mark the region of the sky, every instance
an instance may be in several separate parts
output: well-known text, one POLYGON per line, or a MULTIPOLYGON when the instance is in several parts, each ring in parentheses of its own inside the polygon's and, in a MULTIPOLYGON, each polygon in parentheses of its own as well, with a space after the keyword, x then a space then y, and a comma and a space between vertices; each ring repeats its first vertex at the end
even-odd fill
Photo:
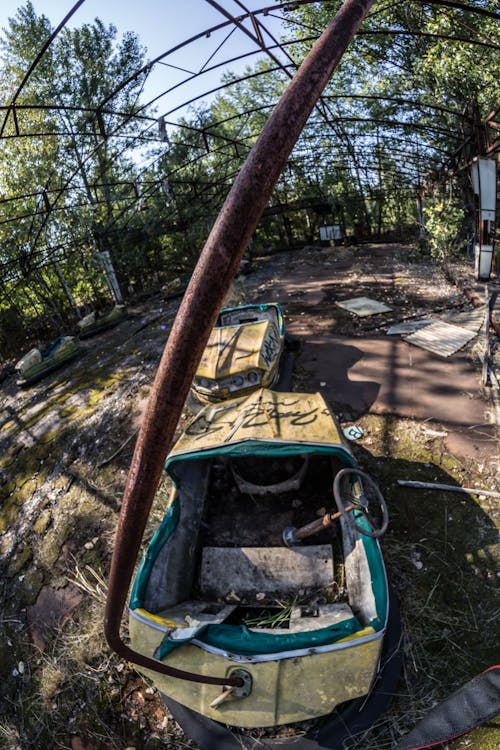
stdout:
MULTIPOLYGON (((86 0, 69 21, 68 26, 80 26, 99 17, 106 25, 113 24, 117 29, 119 38, 124 32, 134 31, 147 49, 146 60, 152 60, 181 42, 224 21, 224 17, 205 0, 86 0)), ((196 74, 205 64, 209 67, 229 57, 236 56, 255 48, 242 32, 236 31, 224 42, 229 30, 229 26, 226 30, 214 33, 171 55, 165 61, 171 65, 156 65, 149 76, 145 91, 146 98, 150 99, 166 89, 177 84, 189 75, 186 70, 196 74)), ((205 74, 195 82, 181 86, 158 102, 158 114, 169 113, 186 100, 217 85, 220 75, 220 70, 210 74, 205 74)), ((75 4, 75 0, 32 0, 36 13, 46 15, 55 29, 75 4)), ((18 7, 23 4, 20 0, 0 0, 0 29, 7 27, 9 18, 15 15, 18 7)), ((242 12, 235 0, 218 0, 219 4, 235 15, 242 12)), ((244 0, 244 6, 251 11, 266 6, 268 2, 253 0, 244 0)), ((280 32, 279 21, 266 16, 265 24, 277 36, 280 32)), ((253 57, 244 62, 232 63, 231 69, 237 71, 242 70, 245 64, 253 64, 257 58, 253 57)))

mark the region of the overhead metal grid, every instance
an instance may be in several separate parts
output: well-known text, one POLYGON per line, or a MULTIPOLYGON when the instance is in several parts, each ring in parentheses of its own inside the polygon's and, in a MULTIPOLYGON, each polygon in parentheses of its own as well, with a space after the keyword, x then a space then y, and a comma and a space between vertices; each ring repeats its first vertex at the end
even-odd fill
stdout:
MULTIPOLYGON (((202 213, 205 199, 213 211, 213 193, 223 198, 242 163, 259 133, 250 123, 257 114, 265 120, 276 102, 271 102, 237 113, 242 135, 236 137, 226 131, 231 118, 224 118, 198 126, 194 118, 186 119, 192 108, 259 76, 282 75, 284 80, 291 78, 305 50, 321 32, 295 21, 292 11, 314 0, 298 0, 267 5, 257 2, 245 4, 239 0, 205 0, 221 15, 221 22, 171 47, 120 82, 108 96, 90 106, 59 103, 31 104, 21 98, 45 52, 85 0, 81 0, 72 7, 42 47, 8 103, 0 104, 3 120, 0 129, 0 140, 36 138, 87 138, 89 145, 78 166, 61 182, 57 174, 38 190, 21 190, 18 196, 0 199, 0 203, 19 203, 20 211, 0 220, 0 224, 20 225, 25 233, 19 238, 19 226, 15 239, 25 266, 49 263, 52 256, 89 241, 88 233, 58 236, 55 242, 50 222, 61 213, 83 207, 101 189, 120 188, 118 203, 101 232, 111 234, 124 229, 134 216, 138 206, 162 191, 166 180, 170 185, 170 208, 175 218, 175 186, 189 186, 199 201, 202 213), (113 107, 121 92, 135 79, 144 82, 161 66, 177 72, 179 79, 152 99, 127 112, 113 107), (110 164, 126 156, 135 160, 135 180, 118 183, 99 181, 83 186, 79 169, 98 155, 110 164), (189 170, 209 154, 227 155, 229 172, 221 182, 201 182, 196 175, 190 182, 189 170), (204 77, 264 54, 267 67, 238 75, 206 89, 203 84, 204 77), (193 54, 198 63, 192 71, 176 64, 176 54, 188 48, 196 53, 202 39, 214 38, 214 48, 202 59, 193 54), (24 115, 38 111, 48 112, 65 121, 65 127, 38 131, 30 129, 24 115), (186 145, 188 157, 171 172, 164 170, 163 157, 173 143, 186 145), (265 19, 285 18, 289 37, 278 41, 265 19), (235 33, 251 45, 239 55, 222 55, 235 33), (87 115, 87 130, 74 130, 71 117, 87 115), (162 150, 147 161, 144 157, 144 147, 162 144, 162 150), (186 90, 186 98, 169 107, 172 96, 186 90), (195 81, 200 86, 196 95, 188 95, 195 81), (157 180, 151 180, 152 171, 162 169, 157 180), (134 133, 126 130, 133 123, 134 133)), ((355 164, 367 185, 375 184, 381 167, 374 148, 374 139, 405 165, 400 171, 409 189, 419 190, 429 170, 442 166, 454 170, 464 168, 477 153, 492 154, 500 150, 500 140, 491 134, 497 131, 496 110, 483 119, 476 109, 461 113, 443 104, 396 97, 384 97, 374 92, 353 92, 339 94, 328 90, 320 99, 291 157, 291 164, 310 169, 352 170, 355 164), (401 116, 373 117, 363 105, 372 101, 398 106, 401 116), (318 147, 321 139, 338 147, 330 153, 318 147), (442 148, 442 138, 456 143, 452 153, 442 148), (416 109, 422 113, 418 121, 413 117, 416 109)), ((363 47, 374 36, 437 38, 461 45, 469 44, 482 49, 500 49, 496 40, 479 37, 461 14, 465 11, 500 21, 500 15, 488 9, 465 3, 434 0, 418 4, 453 16, 456 31, 452 34, 426 34, 395 28, 362 28, 353 44, 363 47)), ((10 272, 19 259, 0 260, 0 273, 10 272)), ((368 18, 375 25, 381 9, 374 8, 368 18)), ((97 197, 91 205, 100 205, 97 197)))

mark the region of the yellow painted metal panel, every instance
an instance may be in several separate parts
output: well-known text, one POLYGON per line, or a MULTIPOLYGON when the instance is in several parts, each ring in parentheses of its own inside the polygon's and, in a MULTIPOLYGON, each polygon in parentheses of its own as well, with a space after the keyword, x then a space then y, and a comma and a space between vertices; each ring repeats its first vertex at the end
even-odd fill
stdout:
POLYGON ((200 451, 246 440, 257 440, 266 441, 275 440, 293 443, 311 443, 335 445, 344 445, 339 425, 320 394, 284 393, 263 389, 259 389, 245 399, 241 398, 225 402, 217 406, 208 406, 201 410, 176 443, 170 457, 178 456, 186 452, 200 451))
MULTIPOLYGON (((223 656, 209 653, 192 644, 181 646, 167 657, 166 663, 179 669, 214 676, 226 676, 233 668, 242 668, 252 674, 253 688, 249 697, 224 703, 217 709, 210 708, 210 703, 221 693, 221 688, 177 679, 144 670, 160 690, 182 704, 215 720, 240 727, 262 727, 307 720, 329 714, 339 703, 364 695, 369 691, 378 662, 382 638, 382 633, 379 638, 363 643, 353 642, 352 646, 324 653, 250 664, 231 661, 223 656)), ((162 632, 130 617, 130 635, 133 648, 151 657, 162 638, 162 632)))
POLYGON ((380 652, 381 638, 362 644, 358 644, 346 649, 279 661, 280 671, 277 718, 278 724, 302 720, 329 713, 340 703, 365 695, 371 686, 380 652))
POLYGON ((203 377, 213 379, 225 378, 248 369, 266 367, 262 357, 262 350, 264 341, 277 326, 268 321, 261 321, 250 324, 213 328, 196 372, 197 377, 203 377))

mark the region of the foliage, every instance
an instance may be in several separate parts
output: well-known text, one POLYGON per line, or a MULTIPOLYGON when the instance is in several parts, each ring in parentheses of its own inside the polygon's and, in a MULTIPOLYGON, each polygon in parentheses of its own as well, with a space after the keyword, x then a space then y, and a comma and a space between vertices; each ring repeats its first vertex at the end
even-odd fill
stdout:
POLYGON ((465 213, 461 202, 452 197, 446 197, 437 193, 428 197, 425 204, 425 224, 427 240, 431 255, 436 261, 441 262, 445 261, 447 257, 457 252, 459 235, 463 222, 465 213))
MULTIPOLYGON (((471 155, 477 154, 483 143, 476 142, 478 128, 474 129, 473 112, 478 112, 480 119, 496 108, 500 94, 500 58, 498 54, 498 21, 470 10, 452 9, 433 4, 413 3, 397 3, 373 7, 356 38, 346 52, 322 99, 330 115, 329 150, 344 167, 336 188, 350 213, 347 220, 354 222, 365 221, 379 236, 384 227, 416 226, 415 197, 427 185, 431 195, 434 191, 434 178, 428 179, 436 165, 443 163, 443 154, 456 152, 458 146, 467 141, 473 144, 471 155), (352 205, 357 206, 354 215, 349 211, 352 205)), ((289 10, 288 17, 292 35, 298 22, 303 30, 318 32, 326 25, 341 3, 328 2, 289 10)), ((499 8, 497 3, 485 3, 485 10, 499 8)), ((302 44, 306 50, 312 44, 309 39, 302 44)), ((326 134, 325 124, 317 126, 326 134)), ((450 245, 446 241, 439 252, 450 245)))
MULTIPOLYGON (((5 330, 2 320, 2 309, 9 310, 15 302, 24 309, 25 329, 35 335, 40 333, 36 320, 45 321, 47 329, 61 330, 68 315, 74 319, 76 306, 83 310, 100 302, 104 291, 102 274, 98 273, 94 258, 96 250, 108 249, 112 254, 122 250, 116 224, 123 210, 123 185, 128 193, 125 199, 130 201, 136 168, 130 155, 110 147, 108 133, 123 129, 129 139, 137 132, 137 124, 130 118, 144 77, 138 76, 117 94, 113 103, 120 115, 96 115, 95 103, 113 95, 116 83, 141 67, 144 53, 135 35, 128 33, 118 42, 115 27, 105 27, 97 18, 94 24, 75 29, 65 28, 54 41, 20 92, 16 117, 11 114, 5 117, 0 154, 0 190, 5 199, 3 220, 0 224, 2 291, 0 298, 0 326, 5 330), (28 304, 20 302, 24 297, 30 298, 28 304), (18 132, 24 137, 12 137, 18 132)), ((52 32, 49 19, 37 15, 31 2, 27 2, 10 21, 1 41, 3 57, 1 90, 4 100, 8 101, 24 76, 26 70, 52 32)), ((122 269, 122 282, 127 283, 128 269, 122 269)), ((7 336, 6 346, 12 343, 7 336)))
MULTIPOLYGON (((55 38, 19 93, 16 113, 5 112, 0 143, 0 188, 2 211, 0 228, 0 346, 4 355, 13 342, 7 333, 13 314, 23 321, 27 338, 60 330, 78 314, 109 302, 110 295, 95 257, 98 251, 109 251, 124 295, 149 292, 174 276, 190 273, 238 172, 297 67, 342 3, 335 0, 298 5, 290 4, 283 10, 283 38, 243 73, 224 72, 218 95, 183 110, 183 116, 165 126, 159 141, 153 131, 157 115, 141 102, 148 70, 144 66, 144 51, 136 34, 128 33, 118 40, 116 29, 99 21, 74 28, 65 27, 55 38)), ((483 152, 488 144, 481 120, 496 107, 500 94, 499 39, 495 0, 458 8, 431 3, 374 4, 310 117, 279 180, 253 239, 254 249, 284 248, 317 241, 321 224, 340 223, 348 236, 362 239, 409 239, 418 237, 417 196, 432 207, 447 171, 483 152)), ((0 93, 8 103, 52 30, 51 22, 28 1, 20 7, 1 36, 0 93)), ((449 251, 458 214, 451 207, 450 222, 439 230, 440 213, 429 207, 427 227, 432 252, 441 258, 449 251)), ((456 178, 464 203, 472 203, 466 169, 456 178)), ((465 210, 466 234, 472 234, 473 211, 465 210)))

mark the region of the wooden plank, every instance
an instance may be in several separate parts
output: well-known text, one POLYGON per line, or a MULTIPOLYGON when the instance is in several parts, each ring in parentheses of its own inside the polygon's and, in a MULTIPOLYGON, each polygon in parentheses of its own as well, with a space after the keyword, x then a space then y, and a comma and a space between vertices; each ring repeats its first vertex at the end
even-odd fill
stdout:
POLYGON ((224 599, 228 596, 232 601, 235 595, 240 600, 250 600, 255 602, 258 594, 277 597, 294 595, 312 589, 322 588, 333 582, 333 553, 330 545, 315 545, 290 549, 285 547, 270 548, 266 547, 225 548, 207 547, 203 548, 200 578, 200 586, 202 597, 209 598, 224 599))

